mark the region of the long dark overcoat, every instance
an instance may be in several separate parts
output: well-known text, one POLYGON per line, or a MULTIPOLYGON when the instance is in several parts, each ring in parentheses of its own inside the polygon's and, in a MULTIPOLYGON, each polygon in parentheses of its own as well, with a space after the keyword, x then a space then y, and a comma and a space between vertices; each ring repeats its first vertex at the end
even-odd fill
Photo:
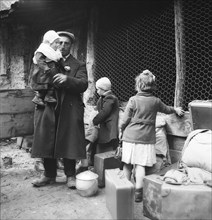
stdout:
POLYGON ((51 104, 46 104, 45 108, 41 107, 35 107, 34 124, 34 137, 32 149, 32 157, 43 158, 58 158, 79 159, 86 158, 86 148, 84 128, 84 104, 82 100, 82 93, 87 89, 88 85, 87 73, 85 63, 80 62, 70 55, 64 62, 64 66, 70 66, 71 70, 66 72, 68 78, 66 83, 63 87, 56 89, 56 93, 58 102, 56 106, 51 104))

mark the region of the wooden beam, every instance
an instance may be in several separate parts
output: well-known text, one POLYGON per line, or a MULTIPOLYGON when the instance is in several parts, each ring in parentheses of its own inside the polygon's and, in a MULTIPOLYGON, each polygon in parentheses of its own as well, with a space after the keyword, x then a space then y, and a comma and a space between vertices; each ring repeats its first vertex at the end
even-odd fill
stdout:
POLYGON ((0 139, 5 138, 18 137, 28 135, 32 135, 33 133, 33 127, 34 109, 34 105, 31 101, 34 95, 33 91, 29 89, 18 89, 16 90, 0 90, 0 139))
POLYGON ((19 137, 21 136, 32 135, 33 133, 33 119, 34 115, 33 112, 27 112, 29 113, 24 112, 26 113, 11 114, 7 114, 1 115, 0 113, 0 139, 3 138, 19 137))
POLYGON ((92 7, 94 8, 91 8, 90 13, 88 24, 87 43, 87 50, 86 63, 88 75, 88 81, 89 83, 88 88, 84 94, 84 100, 86 104, 94 104, 93 98, 94 98, 95 89, 94 72, 95 62, 94 64, 95 57, 94 59, 95 54, 94 47, 95 44, 94 39, 97 31, 98 21, 98 10, 96 7, 92 7))
POLYGON ((183 103, 184 85, 184 74, 185 76, 184 62, 183 41, 183 26, 182 7, 182 0, 175 0, 174 3, 175 23, 175 38, 176 58, 176 78, 175 95, 174 106, 179 107, 180 105, 181 107, 183 103))
POLYGON ((31 101, 34 95, 33 91, 29 89, 16 89, 14 90, 0 90, 0 98, 1 102, 0 107, 0 114, 10 114, 28 112, 33 112, 34 110, 34 105, 31 101))

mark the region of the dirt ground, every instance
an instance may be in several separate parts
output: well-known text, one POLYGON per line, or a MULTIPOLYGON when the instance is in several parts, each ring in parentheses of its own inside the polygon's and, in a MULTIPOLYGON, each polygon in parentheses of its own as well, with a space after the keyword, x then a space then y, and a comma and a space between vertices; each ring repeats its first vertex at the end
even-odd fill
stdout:
MULTIPOLYGON (((112 219, 109 211, 106 206, 105 193, 105 188, 98 189, 98 193, 92 197, 81 197, 77 192, 77 190, 68 189, 65 183, 65 177, 62 170, 58 171, 57 183, 55 184, 39 188, 32 187, 31 183, 33 179, 38 177, 41 175, 41 171, 36 171, 34 167, 34 159, 30 158, 30 154, 23 149, 19 149, 16 144, 16 139, 11 139, 9 140, 4 140, 0 141, 1 161, 1 170, 0 174, 1 180, 1 214, 0 219, 28 219, 75 219, 112 219), (12 165, 7 164, 6 161, 7 157, 12 158, 12 165)), ((149 219, 143 216, 143 203, 134 203, 134 219, 142 219, 147 220, 149 219)))

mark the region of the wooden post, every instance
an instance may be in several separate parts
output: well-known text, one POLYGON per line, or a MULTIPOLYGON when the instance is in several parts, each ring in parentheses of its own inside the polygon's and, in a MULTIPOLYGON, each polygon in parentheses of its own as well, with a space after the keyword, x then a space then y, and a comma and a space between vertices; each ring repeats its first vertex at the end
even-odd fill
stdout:
POLYGON ((175 38, 176 58, 176 80, 175 95, 174 106, 179 107, 180 105, 181 107, 183 102, 184 86, 184 79, 185 73, 184 62, 183 40, 183 27, 182 8, 182 0, 175 0, 174 3, 175 23, 175 38))
POLYGON ((87 91, 84 94, 84 102, 87 104, 93 104, 93 100, 95 89, 94 74, 95 58, 94 60, 95 53, 94 49, 95 39, 94 40, 97 30, 98 12, 97 8, 95 7, 93 8, 91 8, 90 13, 88 25, 87 44, 87 50, 86 63, 88 75, 88 81, 89 83, 87 91))

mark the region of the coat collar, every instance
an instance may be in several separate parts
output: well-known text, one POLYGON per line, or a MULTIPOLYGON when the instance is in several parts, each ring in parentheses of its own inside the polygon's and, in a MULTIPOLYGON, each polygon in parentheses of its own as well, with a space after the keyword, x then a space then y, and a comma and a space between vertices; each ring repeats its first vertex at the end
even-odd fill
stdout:
POLYGON ((142 91, 140 92, 139 92, 135 95, 138 96, 143 96, 148 97, 153 96, 152 92, 150 91, 142 91))
POLYGON ((67 56, 63 57, 64 62, 65 61, 71 56, 72 56, 70 52, 67 56))
POLYGON ((100 97, 104 98, 104 97, 112 94, 112 91, 110 90, 107 91, 100 97))

